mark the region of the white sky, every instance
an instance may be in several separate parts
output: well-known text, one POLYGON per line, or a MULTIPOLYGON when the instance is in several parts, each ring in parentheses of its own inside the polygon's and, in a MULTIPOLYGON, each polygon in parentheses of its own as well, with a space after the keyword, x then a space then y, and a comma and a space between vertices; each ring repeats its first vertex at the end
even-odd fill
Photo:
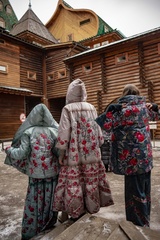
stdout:
MULTIPOLYGON (((81 9, 85 8, 92 10, 100 17, 109 25, 114 29, 120 30, 123 34, 127 37, 150 30, 154 28, 160 27, 160 0, 65 0, 72 8, 77 9, 81 9)), ((58 0, 31 0, 32 9, 37 16, 42 22, 44 24, 46 24, 53 14, 56 8, 58 0)), ((29 0, 9 0, 16 14, 18 19, 20 19, 28 9, 29 4, 29 0)))

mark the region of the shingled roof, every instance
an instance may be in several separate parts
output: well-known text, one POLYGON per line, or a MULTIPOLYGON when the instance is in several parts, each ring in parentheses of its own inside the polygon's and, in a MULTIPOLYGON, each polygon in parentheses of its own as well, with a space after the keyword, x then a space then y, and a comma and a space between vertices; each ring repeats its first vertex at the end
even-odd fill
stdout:
POLYGON ((48 30, 45 26, 36 15, 32 10, 30 6, 29 8, 25 14, 22 17, 19 21, 11 31, 10 33, 13 35, 17 36, 21 34, 21 33, 28 32, 33 33, 40 37, 48 40, 54 43, 56 43, 58 42, 54 37, 48 30))

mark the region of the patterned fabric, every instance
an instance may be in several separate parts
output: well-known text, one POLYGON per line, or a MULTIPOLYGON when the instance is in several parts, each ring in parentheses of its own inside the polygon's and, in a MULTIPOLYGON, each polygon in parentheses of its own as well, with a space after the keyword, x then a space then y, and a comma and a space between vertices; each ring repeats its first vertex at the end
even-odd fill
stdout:
POLYGON ((7 155, 5 160, 5 164, 11 165, 21 172, 29 176, 29 182, 27 194, 25 204, 24 212, 22 224, 22 239, 29 239, 47 228, 52 227, 55 223, 57 219, 57 212, 54 212, 52 208, 53 204, 55 187, 57 183, 57 179, 59 170, 58 161, 58 152, 55 147, 58 131, 58 125, 47 108, 44 104, 38 104, 31 112, 24 123, 20 127, 16 133, 13 140, 12 145, 9 149, 6 150, 7 155))
POLYGON ((58 172, 57 167, 58 162, 57 159, 58 153, 55 148, 56 141, 58 133, 58 123, 54 119, 47 107, 43 104, 39 104, 35 106, 26 119, 15 134, 11 147, 6 150, 7 155, 4 163, 10 165, 14 167, 21 172, 31 177, 38 178, 51 177, 56 176, 58 172))
POLYGON ((110 189, 109 184, 106 178, 105 169, 103 163, 99 162, 90 164, 74 166, 62 166, 59 176, 59 180, 56 189, 54 205, 54 209, 58 211, 58 210, 63 211, 68 213, 71 217, 76 218, 86 211, 90 213, 97 213, 101 207, 109 206, 113 204, 113 202, 110 189))
POLYGON ((155 120, 158 114, 150 109, 150 112, 146 106, 145 98, 140 96, 130 95, 119 99, 119 104, 126 103, 126 107, 121 109, 121 111, 107 112, 96 119, 97 123, 107 131, 112 133, 111 140, 112 138, 112 153, 111 160, 112 158, 113 169, 114 173, 124 175, 130 175, 141 174, 147 172, 151 170, 153 166, 152 157, 152 148, 150 135, 149 120, 155 120))
POLYGON ((136 225, 149 227, 150 218, 151 202, 150 192, 151 190, 151 170, 150 172, 142 174, 136 175, 125 176, 125 200, 126 214, 126 218, 127 220, 132 222, 136 225))
POLYGON ((84 84, 79 78, 71 83, 68 89, 66 99, 67 105, 63 108, 59 125, 58 134, 58 140, 56 147, 61 150, 65 151, 63 161, 63 165, 60 170, 58 183, 55 192, 54 210, 67 212, 72 218, 77 218, 86 211, 91 213, 95 213, 99 211, 100 207, 112 205, 113 201, 108 183, 106 178, 105 169, 101 157, 100 147, 104 141, 101 129, 95 121, 97 114, 96 110, 94 106, 86 102, 86 92, 84 84))
POLYGON ((59 169, 58 168, 58 151, 55 146, 57 140, 58 130, 58 125, 47 108, 44 104, 38 104, 31 112, 24 123, 20 127, 16 133, 13 140, 11 148, 6 149, 6 153, 7 155, 4 163, 12 166, 23 173, 33 178, 40 178, 57 177, 59 169))
POLYGON ((53 205, 54 195, 54 190, 57 183, 57 179, 54 178, 38 179, 29 178, 29 182, 28 187, 25 203, 23 218, 22 225, 22 238, 25 239, 29 239, 36 235, 42 231, 54 226, 57 220, 57 212, 53 212, 52 208, 50 207, 53 205))

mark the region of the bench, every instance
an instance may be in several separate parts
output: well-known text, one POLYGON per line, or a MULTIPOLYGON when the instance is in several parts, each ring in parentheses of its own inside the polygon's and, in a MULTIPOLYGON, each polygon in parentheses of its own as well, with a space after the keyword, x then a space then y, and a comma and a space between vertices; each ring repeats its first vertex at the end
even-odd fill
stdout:
POLYGON ((6 142, 10 142, 14 139, 12 138, 7 138, 5 139, 0 139, 0 143, 2 144, 2 152, 4 149, 4 143, 6 142))

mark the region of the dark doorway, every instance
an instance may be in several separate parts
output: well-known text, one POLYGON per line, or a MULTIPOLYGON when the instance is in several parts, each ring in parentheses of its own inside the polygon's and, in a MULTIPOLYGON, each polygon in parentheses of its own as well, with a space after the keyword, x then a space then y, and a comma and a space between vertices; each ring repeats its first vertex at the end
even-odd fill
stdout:
POLYGON ((25 99, 25 103, 26 107, 25 110, 26 108, 26 116, 28 116, 28 115, 31 111, 37 104, 41 103, 41 97, 35 97, 29 96, 28 98, 28 95, 25 99))
POLYGON ((49 102, 49 107, 52 114, 55 120, 59 123, 60 118, 62 110, 62 109, 65 105, 65 97, 61 98, 51 99, 49 102))

